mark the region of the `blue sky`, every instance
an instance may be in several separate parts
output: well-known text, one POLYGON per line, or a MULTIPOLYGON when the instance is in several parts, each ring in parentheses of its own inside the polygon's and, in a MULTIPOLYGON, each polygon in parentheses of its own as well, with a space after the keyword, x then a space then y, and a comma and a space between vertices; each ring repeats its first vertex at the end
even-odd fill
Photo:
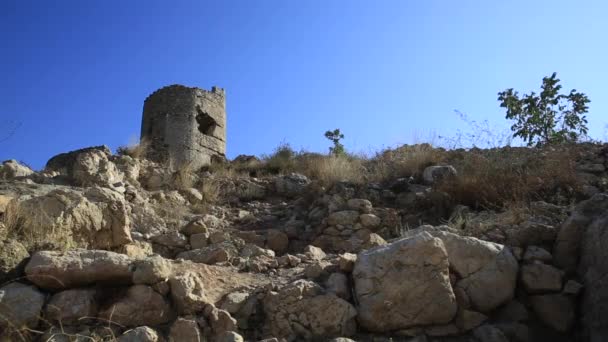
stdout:
POLYGON ((0 57, 2 84, 0 95, 0 132, 6 131, 7 120, 22 123, 14 136, 0 143, 0 160, 16 158, 40 169, 53 154, 93 145, 107 144, 114 149, 138 137, 144 97, 159 87, 175 83, 206 88, 217 85, 227 89, 228 155, 270 153, 282 140, 297 148, 326 152, 330 143, 322 136, 327 129, 342 128, 347 150, 364 151, 427 139, 434 135, 450 135, 467 127, 453 112, 456 108, 476 120, 486 119, 505 130, 510 126, 496 100, 496 92, 510 87, 527 92, 539 88, 542 77, 557 71, 565 90, 575 88, 586 93, 592 100, 588 117, 591 136, 605 139, 608 120, 608 99, 606 95, 607 65, 608 1, 447 1, 270 0, 174 1, 77 1, 71 0, 41 1, 5 0, 0 3, 0 34, 3 48, 0 57))

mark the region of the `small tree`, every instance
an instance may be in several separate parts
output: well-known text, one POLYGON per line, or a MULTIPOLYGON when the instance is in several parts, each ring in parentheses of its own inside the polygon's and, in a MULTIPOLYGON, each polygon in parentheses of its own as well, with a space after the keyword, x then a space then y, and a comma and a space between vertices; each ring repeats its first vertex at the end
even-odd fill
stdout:
POLYGON ((344 146, 340 141, 340 140, 344 138, 344 134, 340 133, 340 129, 336 129, 332 131, 329 131, 329 130, 325 132, 325 137, 331 141, 333 141, 332 142, 334 146, 329 148, 330 152, 330 154, 332 154, 336 156, 341 156, 345 154, 346 152, 344 146))
POLYGON ((587 133, 587 120, 584 114, 588 112, 589 97, 572 89, 569 94, 558 94, 561 88, 560 81, 554 72, 550 77, 544 77, 540 95, 533 92, 524 95, 520 98, 518 92, 510 88, 498 93, 498 98, 501 107, 507 109, 506 118, 516 120, 511 129, 516 137, 521 137, 529 146, 534 145, 538 146, 557 143, 574 142, 587 133))

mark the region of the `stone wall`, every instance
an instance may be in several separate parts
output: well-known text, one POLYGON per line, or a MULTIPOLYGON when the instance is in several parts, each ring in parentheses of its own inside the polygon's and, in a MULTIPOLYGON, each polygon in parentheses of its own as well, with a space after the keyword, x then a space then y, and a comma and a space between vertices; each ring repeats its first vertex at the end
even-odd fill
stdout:
POLYGON ((225 94, 223 89, 215 87, 210 91, 178 85, 172 85, 160 89, 149 96, 144 103, 141 133, 141 139, 149 144, 146 154, 149 159, 160 162, 170 161, 172 165, 176 166, 188 163, 195 167, 209 164, 212 157, 224 157, 226 142, 226 127, 225 94))

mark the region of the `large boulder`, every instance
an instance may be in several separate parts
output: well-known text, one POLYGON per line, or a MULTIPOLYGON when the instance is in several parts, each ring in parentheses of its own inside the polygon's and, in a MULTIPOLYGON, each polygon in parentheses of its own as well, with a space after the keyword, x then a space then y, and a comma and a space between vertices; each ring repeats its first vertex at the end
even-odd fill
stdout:
POLYGON ((79 186, 87 186, 96 185, 104 187, 111 187, 115 184, 120 182, 124 179, 124 175, 110 159, 111 155, 110 149, 106 146, 96 146, 60 154, 53 157, 46 164, 45 171, 55 171, 67 178, 69 182, 79 186))
POLYGON ((35 172, 31 168, 15 160, 5 160, 0 166, 0 180, 12 180, 18 178, 26 177, 31 175, 35 172))
POLYGON ((456 234, 454 230, 445 226, 422 226, 407 232, 408 237, 425 231, 442 240, 447 251, 451 270, 457 275, 456 287, 461 288, 467 295, 474 309, 483 312, 488 312, 509 301, 514 295, 518 271, 518 263, 509 248, 499 244, 456 234))
POLYGON ((154 326, 166 323, 172 320, 175 315, 169 302, 161 295, 148 286, 144 285, 134 285, 116 300, 106 306, 100 311, 99 316, 102 319, 112 323, 127 327, 134 327, 146 325, 154 326))
POLYGON ((441 239, 445 245, 451 269, 455 272, 459 279, 456 283, 456 287, 462 288, 468 296, 473 308, 481 312, 489 312, 512 299, 515 291, 518 272, 518 265, 517 261, 508 248, 499 244, 485 241, 471 237, 465 237, 445 231, 438 231, 432 235, 441 239))
MULTIPOLYGON (((576 271, 580 254, 580 249, 589 226, 596 221, 602 221, 608 211, 608 194, 597 194, 590 199, 579 203, 568 219, 560 227, 554 247, 553 251, 555 264, 567 272, 572 272, 576 271)), ((601 245, 602 239, 595 241, 601 245)))
MULTIPOLYGON (((565 246, 576 246, 575 236, 579 236, 579 257, 574 260, 580 260, 577 271, 584 283, 585 289, 582 304, 582 319, 586 337, 592 341, 602 341, 608 339, 608 326, 607 322, 608 312, 608 263, 608 194, 597 194, 588 201, 580 203, 568 221, 574 225, 578 224, 577 232, 568 243, 563 239, 559 241, 562 252, 569 250, 565 246)), ((563 264, 571 265, 567 258, 567 253, 555 253, 555 260, 563 264)), ((565 238, 568 234, 563 234, 560 230, 560 236, 565 238)), ((562 230, 569 226, 565 224, 562 230)))
POLYGON ((45 296, 33 286, 19 283, 11 283, 0 288, 0 331, 5 330, 9 331, 20 330, 27 328, 35 328, 38 324, 42 307, 44 304, 45 296))
POLYGON ((97 249, 107 249, 120 246, 131 242, 129 213, 125 202, 121 194, 110 189, 95 187, 83 190, 64 187, 58 187, 43 194, 33 195, 26 195, 13 199, 7 206, 5 214, 7 222, 13 222, 15 234, 27 235, 29 240, 41 244, 50 241, 68 246, 74 245, 97 249))
POLYGON ((76 325, 92 318, 96 317, 98 308, 96 300, 96 291, 93 289, 71 289, 54 294, 46 305, 45 312, 45 318, 51 322, 67 325, 76 325))
POLYGON ((131 259, 126 255, 100 250, 75 249, 66 252, 48 251, 36 252, 25 267, 25 272, 29 281, 44 289, 58 290, 102 283, 115 285, 120 284, 132 284, 131 259))
POLYGON ((378 332, 386 332, 420 325, 445 324, 453 319, 457 310, 456 300, 450 284, 448 254, 443 242, 427 233, 423 233, 360 253, 355 264, 353 275, 356 296, 359 304, 358 311, 360 324, 367 330, 378 332))
POLYGON ((263 299, 264 311, 267 316, 266 322, 269 333, 276 337, 300 340, 305 340, 354 335, 356 331, 356 323, 355 318, 357 314, 356 309, 348 302, 332 294, 323 294, 322 289, 314 282, 303 280, 297 280, 275 292, 271 292, 263 299))

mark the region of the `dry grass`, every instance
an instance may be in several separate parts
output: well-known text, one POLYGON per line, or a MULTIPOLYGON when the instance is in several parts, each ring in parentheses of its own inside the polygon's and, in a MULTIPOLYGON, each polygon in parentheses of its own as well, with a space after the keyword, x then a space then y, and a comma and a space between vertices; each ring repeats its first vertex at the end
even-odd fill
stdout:
POLYGON ((15 201, 10 203, 3 217, 7 237, 16 239, 22 243, 28 251, 32 251, 42 249, 59 249, 64 250, 76 247, 79 245, 76 241, 71 230, 50 217, 47 213, 34 206, 28 206, 26 202, 19 202, 15 201), (50 226, 49 222, 54 222, 50 226))
POLYGON ((117 154, 121 155, 125 155, 129 156, 133 158, 140 159, 144 158, 147 152, 150 147, 150 142, 145 139, 143 139, 137 143, 133 143, 126 146, 121 146, 117 148, 117 154))
POLYGON ((198 189, 201 194, 203 198, 201 202, 206 205, 218 202, 220 198, 220 187, 219 183, 215 180, 211 179, 205 179, 200 182, 198 189))
POLYGON ((306 157, 299 158, 298 163, 298 170, 309 178, 319 181, 323 186, 330 186, 341 181, 346 181, 361 184, 365 179, 365 171, 362 160, 357 158, 345 156, 332 156, 310 155, 306 157))
POLYGON ((553 151, 529 150, 518 149, 514 150, 498 149, 494 150, 480 150, 463 152, 458 160, 453 160, 452 164, 458 169, 458 176, 452 180, 441 184, 438 189, 449 194, 455 203, 467 205, 474 208, 502 208, 525 204, 531 201, 543 199, 547 201, 558 202, 568 198, 579 186, 575 171, 575 159, 568 150, 553 151))
POLYGON ((173 173, 171 183, 175 189, 182 190, 193 188, 197 182, 198 178, 196 171, 193 167, 191 163, 185 163, 175 167, 176 170, 173 173))
POLYGON ((431 144, 425 144, 407 145, 394 149, 388 149, 378 153, 367 162, 367 166, 370 180, 380 182, 399 178, 410 177, 419 178, 426 167, 438 164, 445 160, 446 152, 442 149, 434 148, 431 144))

